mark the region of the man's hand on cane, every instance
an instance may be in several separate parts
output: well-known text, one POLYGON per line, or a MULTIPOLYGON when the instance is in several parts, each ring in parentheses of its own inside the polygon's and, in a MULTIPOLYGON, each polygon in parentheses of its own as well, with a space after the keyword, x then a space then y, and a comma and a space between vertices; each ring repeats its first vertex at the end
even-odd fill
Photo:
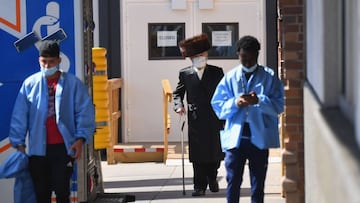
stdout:
POLYGON ((176 112, 177 113, 181 115, 182 116, 186 114, 186 111, 184 107, 181 107, 177 109, 176 112))

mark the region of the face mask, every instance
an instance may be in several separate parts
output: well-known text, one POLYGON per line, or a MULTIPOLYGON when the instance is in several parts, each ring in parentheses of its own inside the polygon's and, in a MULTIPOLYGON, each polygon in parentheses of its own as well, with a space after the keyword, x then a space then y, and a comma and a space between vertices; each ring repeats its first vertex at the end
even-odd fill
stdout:
POLYGON ((58 66, 56 66, 49 68, 41 67, 41 72, 43 72, 45 76, 50 76, 56 73, 58 70, 59 69, 58 66))
POLYGON ((207 61, 207 57, 203 56, 200 56, 196 57, 192 59, 193 65, 194 67, 201 68, 206 66, 207 61))
POLYGON ((257 65, 255 65, 253 66, 249 68, 248 68, 244 66, 242 66, 242 70, 245 72, 250 73, 254 71, 255 71, 255 70, 257 67, 257 65))

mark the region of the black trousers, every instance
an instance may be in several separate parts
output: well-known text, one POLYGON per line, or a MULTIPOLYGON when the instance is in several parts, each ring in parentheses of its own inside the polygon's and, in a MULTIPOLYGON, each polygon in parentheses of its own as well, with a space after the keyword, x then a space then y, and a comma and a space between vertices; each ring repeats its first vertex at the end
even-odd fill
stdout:
POLYGON ((70 179, 73 172, 73 167, 74 161, 72 157, 68 156, 66 148, 64 144, 53 144, 51 145, 47 145, 46 156, 33 156, 29 157, 29 169, 34 185, 37 201, 37 203, 51 203, 51 196, 53 190, 56 195, 56 199, 57 203, 70 203, 70 179))
POLYGON ((216 161, 218 162, 207 163, 203 163, 193 162, 193 166, 194 176, 193 175, 194 189, 197 190, 206 190, 207 187, 209 182, 216 181, 217 179, 218 169, 220 166, 220 161, 216 161))

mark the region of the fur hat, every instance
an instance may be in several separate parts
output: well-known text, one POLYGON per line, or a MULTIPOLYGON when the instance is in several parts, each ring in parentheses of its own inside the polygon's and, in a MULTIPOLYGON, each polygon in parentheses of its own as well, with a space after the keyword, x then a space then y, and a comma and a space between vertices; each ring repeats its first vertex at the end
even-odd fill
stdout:
POLYGON ((60 49, 58 43, 56 41, 46 40, 45 41, 44 40, 40 46, 39 51, 39 55, 45 57, 59 57, 60 51, 60 49))
POLYGON ((180 50, 183 56, 186 57, 190 57, 201 53, 209 50, 210 48, 210 44, 208 40, 208 36, 207 35, 203 33, 203 34, 195 36, 191 38, 180 41, 179 44, 180 50))

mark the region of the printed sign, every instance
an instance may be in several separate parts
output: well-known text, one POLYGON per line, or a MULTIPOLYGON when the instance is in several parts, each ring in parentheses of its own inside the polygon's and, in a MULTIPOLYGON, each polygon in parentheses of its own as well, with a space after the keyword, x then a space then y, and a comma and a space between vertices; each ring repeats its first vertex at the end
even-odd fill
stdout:
POLYGON ((212 45, 215 46, 232 46, 232 31, 212 31, 212 45))
POLYGON ((157 34, 157 47, 176 47, 177 45, 177 31, 158 31, 157 34))

